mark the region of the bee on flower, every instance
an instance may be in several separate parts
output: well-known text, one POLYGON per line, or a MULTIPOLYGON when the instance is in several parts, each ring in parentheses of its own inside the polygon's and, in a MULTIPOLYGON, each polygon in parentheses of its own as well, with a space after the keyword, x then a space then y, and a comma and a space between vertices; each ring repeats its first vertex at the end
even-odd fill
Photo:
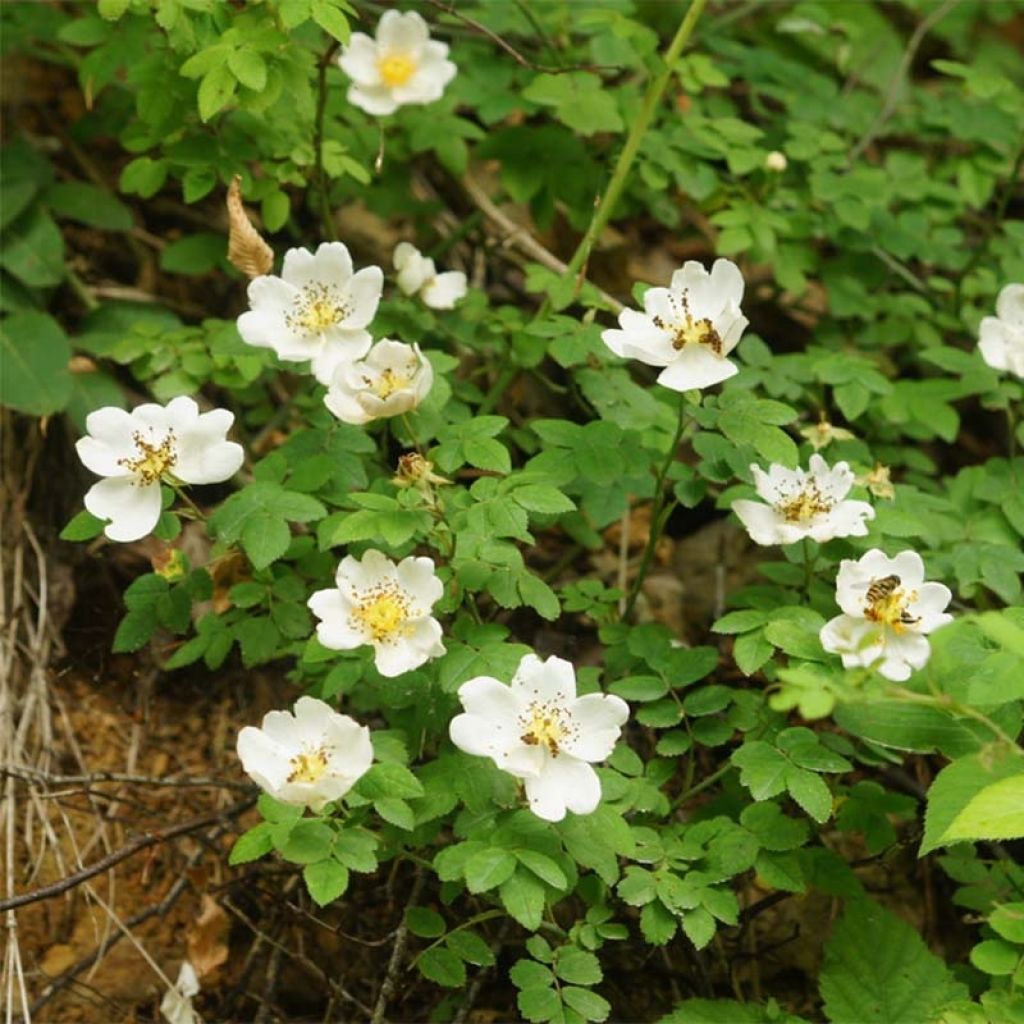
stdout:
POLYGON ((456 65, 447 59, 449 46, 430 38, 428 26, 418 13, 389 10, 381 16, 374 39, 364 33, 354 33, 338 58, 338 65, 352 81, 347 95, 349 102, 374 116, 390 115, 403 105, 432 103, 441 98, 444 89, 457 73, 456 65))
POLYGON ((923 560, 915 551, 906 550, 891 558, 878 549, 871 549, 858 560, 842 560, 836 582, 836 600, 843 613, 825 624, 819 633, 825 651, 840 654, 845 667, 873 667, 886 678, 895 681, 906 681, 913 671, 924 667, 932 653, 926 635, 953 619, 945 610, 952 597, 950 590, 941 583, 925 581, 923 560))
POLYGON ((876 516, 873 507, 867 502, 846 499, 854 483, 854 475, 845 461, 830 468, 820 455, 815 454, 810 457, 809 470, 791 469, 773 463, 766 472, 755 464, 750 467, 761 502, 743 499, 733 501, 732 508, 756 543, 761 545, 790 544, 807 538, 823 543, 836 537, 863 536, 868 532, 867 522, 876 516))
POLYGON ((456 746, 470 755, 489 757, 501 769, 523 781, 530 810, 545 821, 561 821, 568 811, 586 815, 595 810, 601 799, 601 783, 592 765, 610 756, 629 713, 628 705, 617 696, 594 693, 577 698, 575 672, 571 663, 554 656, 545 661, 531 653, 523 658, 509 685, 490 677, 477 677, 463 684, 458 692, 464 711, 450 722, 449 733, 456 746))
POLYGON ((90 413, 86 421, 87 435, 76 441, 76 451, 87 469, 105 478, 92 486, 83 499, 87 512, 109 522, 104 531, 108 539, 125 542, 141 539, 152 531, 160 518, 162 504, 161 483, 211 484, 227 480, 240 469, 245 455, 240 445, 225 438, 235 418, 229 410, 217 409, 201 414, 195 400, 182 395, 164 406, 144 403, 129 412, 116 407, 105 407, 90 413))
POLYGON ((637 359, 649 365, 663 368, 657 379, 659 384, 676 391, 707 388, 738 374, 738 367, 727 358, 738 343, 748 321, 740 309, 745 283, 737 265, 726 259, 718 259, 709 273, 698 261, 688 261, 674 273, 669 287, 651 287, 644 295, 644 312, 625 308, 619 315, 620 328, 604 330, 602 340, 619 357, 637 359))
POLYGON ((433 605, 443 597, 443 584, 436 574, 433 560, 426 557, 407 557, 397 564, 379 551, 367 550, 361 560, 349 555, 342 560, 336 574, 336 587, 315 592, 308 601, 308 606, 318 618, 317 637, 323 646, 333 650, 350 650, 365 645, 373 646, 376 669, 384 676, 393 677, 412 670, 445 653, 440 623, 430 614, 433 605))

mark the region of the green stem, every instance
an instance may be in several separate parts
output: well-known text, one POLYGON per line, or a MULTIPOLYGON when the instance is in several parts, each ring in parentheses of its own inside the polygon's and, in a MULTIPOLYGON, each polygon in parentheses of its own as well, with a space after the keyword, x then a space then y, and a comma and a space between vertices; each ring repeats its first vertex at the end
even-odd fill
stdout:
POLYGON ((673 801, 672 809, 676 810, 688 800, 714 785, 734 768, 732 762, 728 762, 698 783, 686 789, 673 801))
POLYGON ((658 470, 656 478, 654 504, 651 515, 648 540, 643 553, 636 577, 630 589, 621 617, 621 621, 627 621, 631 615, 652 562, 658 541, 674 505, 674 500, 667 509, 668 497, 664 484, 669 471, 676 458, 678 447, 684 430, 685 422, 686 401, 684 396, 680 393, 677 426, 664 462, 658 470))
POLYGON ((887 694, 908 702, 932 706, 958 716, 970 718, 982 724, 1004 743, 1024 756, 1024 752, 1017 740, 1004 731, 1000 726, 985 714, 968 705, 954 700, 945 694, 934 696, 923 694, 901 687, 889 687, 887 694))
POLYGON ((490 413, 496 406, 519 372, 519 367, 512 366, 502 370, 478 409, 476 414, 481 416, 490 413))
POLYGON ((805 596, 809 601, 810 597, 811 585, 813 578, 813 568, 817 558, 812 559, 810 552, 810 539, 805 536, 802 540, 804 579, 804 590, 805 596))
POLYGON ((693 0, 663 56, 663 68, 651 81, 644 96, 639 113, 633 123, 606 189, 586 231, 567 267, 565 276, 578 276, 577 287, 581 286, 587 263, 594 245, 606 226, 622 193, 647 128, 674 72, 676 62, 690 38, 707 0, 693 0))

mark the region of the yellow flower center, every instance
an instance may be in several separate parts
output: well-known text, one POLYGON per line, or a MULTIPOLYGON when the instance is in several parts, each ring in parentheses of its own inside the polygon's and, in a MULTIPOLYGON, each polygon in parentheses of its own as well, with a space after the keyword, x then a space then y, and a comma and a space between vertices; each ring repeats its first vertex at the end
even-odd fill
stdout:
POLYGON ((312 751, 304 751, 294 756, 289 762, 292 770, 287 779, 288 783, 316 783, 326 774, 328 767, 328 760, 326 750, 322 747, 312 751))
POLYGON ((353 612, 355 623, 369 634, 373 643, 384 643, 393 641, 408 633, 407 623, 410 616, 409 600, 405 594, 392 585, 374 589, 359 605, 353 612))
POLYGON ((909 605, 917 599, 916 591, 904 592, 900 585, 900 576, 890 575, 877 580, 873 580, 867 591, 864 615, 866 619, 891 628, 897 634, 903 633, 906 627, 920 622, 920 617, 911 616, 908 610, 909 605))
POLYGON ((322 284, 310 284, 305 286, 300 294, 295 298, 292 311, 284 317, 288 327, 310 335, 320 334, 332 326, 345 319, 350 311, 331 286, 322 284))
POLYGON ((396 372, 390 368, 383 371, 378 379, 372 386, 373 392, 382 399, 386 399, 396 392, 408 388, 411 383, 411 377, 407 375, 396 372))
POLYGON ((808 481, 799 493, 782 501, 775 505, 776 511, 789 523, 807 523, 820 515, 829 513, 833 506, 820 492, 814 483, 808 481))
POLYGON ((556 757, 560 750, 560 745, 574 733, 571 720, 564 708, 551 703, 534 702, 529 707, 527 714, 519 721, 523 731, 520 736, 522 742, 530 746, 541 745, 547 748, 552 757, 556 757))
POLYGON ((690 311, 688 296, 685 292, 681 297, 674 293, 670 293, 669 300, 677 316, 671 321, 667 321, 657 314, 651 318, 658 328, 671 334, 672 338, 671 345, 677 350, 681 350, 688 344, 707 345, 716 356, 723 357, 723 341, 710 318, 694 318, 690 311))
POLYGON ((390 53, 380 59, 377 66, 382 79, 388 87, 393 88, 404 85, 415 72, 417 68, 415 61, 408 55, 404 53, 390 53))
POLYGON ((127 468, 135 474, 140 484, 150 485, 161 479, 174 465, 177 459, 174 432, 170 430, 158 446, 146 441, 140 431, 135 431, 132 436, 138 456, 134 458, 123 458, 118 460, 118 464, 127 468))

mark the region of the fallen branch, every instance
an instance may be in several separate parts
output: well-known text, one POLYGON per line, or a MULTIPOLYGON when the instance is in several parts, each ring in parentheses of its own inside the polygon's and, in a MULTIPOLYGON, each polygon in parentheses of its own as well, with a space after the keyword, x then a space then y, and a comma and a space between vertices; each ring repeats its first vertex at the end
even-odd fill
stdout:
POLYGON ((83 785, 87 787, 99 783, 119 783, 165 787, 226 788, 244 791, 254 791, 252 784, 236 780, 229 780, 198 776, 173 776, 164 778, 127 773, 103 771, 77 775, 60 775, 24 766, 0 766, 0 777, 11 776, 31 783, 35 782, 51 785, 83 785))
POLYGON ((213 824, 224 822, 242 813, 256 802, 254 795, 224 810, 212 812, 157 831, 141 835, 107 856, 56 882, 13 897, 0 902, 0 912, 16 908, 63 894, 83 882, 107 870, 140 851, 213 824))

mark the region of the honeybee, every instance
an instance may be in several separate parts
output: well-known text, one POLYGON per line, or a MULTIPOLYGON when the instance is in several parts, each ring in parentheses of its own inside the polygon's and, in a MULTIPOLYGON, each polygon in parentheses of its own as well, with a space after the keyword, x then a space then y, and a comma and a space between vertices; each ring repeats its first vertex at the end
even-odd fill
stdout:
MULTIPOLYGON (((881 619, 885 613, 880 611, 878 606, 884 604, 897 590, 902 582, 899 576, 894 573, 871 581, 867 588, 865 596, 867 605, 866 616, 870 619, 881 619)), ((899 614, 895 622, 902 626, 913 625, 921 621, 920 617, 910 615, 906 608, 902 606, 898 608, 899 614)))
POLYGON ((881 578, 871 580, 866 592, 866 598, 869 604, 873 605, 882 602, 887 598, 899 587, 901 580, 898 575, 892 574, 881 578))

